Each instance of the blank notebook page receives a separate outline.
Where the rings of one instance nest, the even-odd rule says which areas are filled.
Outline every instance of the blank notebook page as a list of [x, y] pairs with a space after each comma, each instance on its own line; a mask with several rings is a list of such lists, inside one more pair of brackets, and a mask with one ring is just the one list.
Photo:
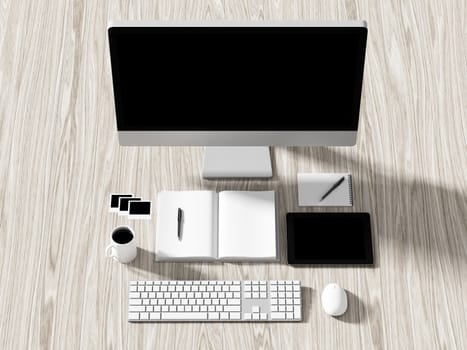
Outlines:
[[246, 258], [270, 260], [275, 259], [277, 255], [276, 244], [276, 230], [275, 195], [274, 191], [224, 191], [219, 193], [219, 235], [218, 239], [219, 247], [219, 258], [225, 258], [242, 259]]
[[[156, 241], [156, 260], [186, 259], [202, 259], [217, 258], [217, 193], [210, 191], [182, 191], [178, 192], [159, 192], [157, 206]], [[178, 224], [177, 220], [178, 208], [183, 209], [182, 234], [182, 239], [178, 240], [177, 229]]]

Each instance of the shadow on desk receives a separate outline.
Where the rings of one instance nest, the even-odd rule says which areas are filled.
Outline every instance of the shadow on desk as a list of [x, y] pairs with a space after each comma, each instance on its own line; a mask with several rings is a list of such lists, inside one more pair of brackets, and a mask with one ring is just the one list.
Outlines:
[[348, 308], [345, 314], [337, 318], [339, 320], [346, 323], [353, 323], [357, 324], [362, 323], [365, 319], [366, 312], [366, 308], [363, 301], [356, 295], [347, 289], [346, 291], [348, 302]]
[[[399, 166], [392, 170], [388, 165], [397, 160], [388, 157], [388, 163], [378, 163], [368, 159], [360, 159], [345, 150], [323, 147], [291, 147], [286, 149], [286, 153], [292, 153], [298, 164], [319, 165], [319, 170], [296, 169], [297, 172], [352, 172], [354, 202], [354, 206], [349, 208], [341, 207], [322, 208], [318, 207], [298, 207], [296, 178], [279, 188], [283, 203], [293, 203], [293, 207], [286, 210], [291, 211], [309, 211], [318, 212], [325, 211], [352, 212], [361, 211], [370, 212], [372, 221], [374, 260], [374, 267], [380, 267], [381, 254], [394, 256], [403, 270], [408, 259], [417, 259], [426, 264], [432, 264], [435, 258], [448, 264], [462, 264], [466, 256], [461, 243], [465, 241], [464, 235], [467, 230], [465, 215], [467, 211], [467, 196], [464, 189], [453, 183], [451, 188], [435, 182], [424, 174], [407, 177], [412, 173]], [[285, 247], [281, 244], [281, 262], [285, 254]], [[443, 169], [435, 169], [430, 171], [442, 173]], [[453, 182], [452, 176], [448, 179]]]
[[202, 271], [201, 267], [202, 263], [192, 262], [155, 262], [155, 253], [142, 248], [138, 247], [138, 254], [136, 260], [129, 265], [130, 269], [140, 270], [159, 275], [161, 278], [169, 280], [196, 280], [209, 279], [207, 275]]

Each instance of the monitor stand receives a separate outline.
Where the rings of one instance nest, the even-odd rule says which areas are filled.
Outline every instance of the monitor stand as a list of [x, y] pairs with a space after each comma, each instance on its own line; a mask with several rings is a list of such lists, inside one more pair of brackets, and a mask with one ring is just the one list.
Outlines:
[[241, 178], [245, 177], [252, 178], [272, 178], [272, 168], [269, 147], [206, 147], [205, 152], [204, 165], [202, 177], [207, 179], [214, 178]]

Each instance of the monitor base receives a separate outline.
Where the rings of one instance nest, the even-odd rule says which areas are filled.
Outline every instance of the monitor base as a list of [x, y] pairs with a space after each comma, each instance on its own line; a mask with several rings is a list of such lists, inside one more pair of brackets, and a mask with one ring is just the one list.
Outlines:
[[219, 178], [272, 178], [272, 168], [269, 147], [206, 147], [202, 177], [206, 179]]

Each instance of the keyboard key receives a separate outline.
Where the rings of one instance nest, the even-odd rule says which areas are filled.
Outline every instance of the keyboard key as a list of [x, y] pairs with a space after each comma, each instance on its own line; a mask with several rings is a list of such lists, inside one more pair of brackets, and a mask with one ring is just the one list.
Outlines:
[[251, 320], [252, 318], [252, 314], [250, 313], [244, 313], [243, 315], [243, 319], [246, 320]]
[[142, 299], [129, 299], [129, 305], [142, 305]]
[[234, 313], [230, 313], [230, 316], [229, 314], [231, 320], [239, 320], [241, 319], [241, 315], [238, 311], [238, 313], [232, 312]]
[[228, 305], [223, 307], [224, 311], [233, 312], [237, 312], [241, 311], [241, 307], [239, 306], [232, 306]]
[[161, 315], [161, 319], [164, 320], [204, 320], [208, 319], [208, 315], [206, 312], [192, 313], [194, 312], [189, 313], [185, 312], [175, 312], [173, 313], [162, 313]]
[[161, 318], [161, 314], [159, 313], [150, 313], [150, 320], [160, 320]]
[[271, 320], [282, 320], [286, 319], [286, 317], [285, 312], [271, 312], [270, 315]]
[[144, 312], [146, 311], [146, 307], [141, 305], [141, 306], [134, 305], [132, 306], [130, 305], [128, 310], [130, 311], [128, 312]]
[[220, 319], [223, 320], [228, 320], [229, 318], [229, 314], [226, 312], [221, 312], [220, 315]]
[[228, 299], [228, 305], [239, 305], [241, 304], [241, 300], [239, 299]]
[[299, 306], [294, 306], [294, 318], [297, 319], [301, 319], [301, 307]]
[[139, 313], [137, 312], [130, 312], [128, 318], [128, 320], [139, 320]]
[[210, 318], [208, 319], [213, 319], [217, 320], [221, 317], [220, 316], [218, 312], [209, 312], [208, 317]]
[[146, 312], [142, 312], [144, 313], [140, 313], [140, 320], [148, 320], [149, 318], [149, 314]]

